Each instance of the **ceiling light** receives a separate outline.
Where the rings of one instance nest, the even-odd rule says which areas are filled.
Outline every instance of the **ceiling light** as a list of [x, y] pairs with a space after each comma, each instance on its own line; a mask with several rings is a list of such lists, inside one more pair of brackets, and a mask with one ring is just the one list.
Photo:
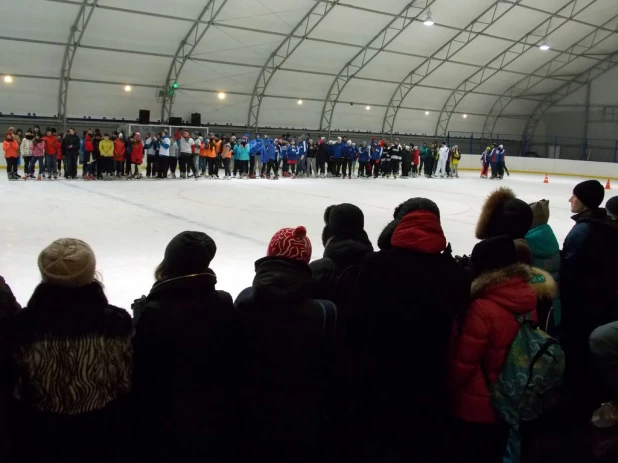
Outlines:
[[219, 100], [224, 100], [226, 97], [226, 93], [224, 92], [219, 92], [218, 95], [217, 94]]
[[371, 109], [371, 106], [367, 105], [365, 109], [368, 111]]
[[12, 83], [13, 81], [13, 77], [9, 75], [5, 75], [7, 76], [4, 76], [4, 82], [8, 84]]
[[431, 113], [429, 111], [425, 111], [425, 115], [429, 115]]
[[298, 105], [302, 105], [303, 104], [303, 100], [301, 99], [300, 98], [297, 102]]
[[431, 11], [429, 9], [427, 18], [424, 20], [423, 24], [426, 26], [432, 26], [434, 25], [434, 21], [431, 15]]
[[124, 88], [125, 92], [130, 92], [132, 91], [132, 87], [130, 85], [126, 85]]
[[465, 119], [469, 116], [467, 114], [463, 114], [463, 118]]
[[550, 48], [550, 46], [548, 42], [544, 42], [539, 46], [540, 50], [545, 51], [549, 50]]

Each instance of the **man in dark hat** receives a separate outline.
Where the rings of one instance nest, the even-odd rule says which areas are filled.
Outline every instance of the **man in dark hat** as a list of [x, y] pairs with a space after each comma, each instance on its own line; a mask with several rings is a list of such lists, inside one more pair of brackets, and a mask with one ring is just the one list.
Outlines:
[[588, 339], [594, 329], [607, 323], [618, 320], [618, 265], [618, 226], [608, 218], [605, 209], [599, 208], [604, 198], [604, 187], [596, 180], [589, 180], [577, 184], [570, 199], [572, 213], [576, 214], [572, 218], [576, 223], [565, 240], [562, 252], [561, 269], [562, 332], [561, 339], [567, 360], [566, 382], [575, 399], [574, 410], [582, 421], [589, 420], [595, 398], [588, 372], [588, 358], [589, 354]]

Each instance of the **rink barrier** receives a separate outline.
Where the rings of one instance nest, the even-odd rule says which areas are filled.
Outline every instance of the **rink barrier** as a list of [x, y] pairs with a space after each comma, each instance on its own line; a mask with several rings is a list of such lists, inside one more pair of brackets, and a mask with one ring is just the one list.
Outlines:
[[[603, 179], [618, 179], [618, 164], [614, 163], [604, 162], [585, 161], [554, 159], [540, 158], [515, 157], [506, 156], [506, 166], [510, 172], [535, 174], [546, 175], [544, 174], [567, 176], [596, 178]], [[481, 171], [480, 155], [469, 155], [463, 154], [459, 166], [459, 170]]]
[[[546, 174], [566, 176], [583, 177], [618, 180], [618, 163], [587, 161], [521, 157], [512, 157], [507, 155], [506, 160], [506, 165], [510, 172], [536, 174], [544, 175]], [[480, 155], [462, 154], [462, 158], [459, 165], [460, 170], [481, 171]], [[3, 155], [0, 159], [0, 169], [6, 169], [6, 164]], [[144, 163], [142, 170], [146, 167]]]

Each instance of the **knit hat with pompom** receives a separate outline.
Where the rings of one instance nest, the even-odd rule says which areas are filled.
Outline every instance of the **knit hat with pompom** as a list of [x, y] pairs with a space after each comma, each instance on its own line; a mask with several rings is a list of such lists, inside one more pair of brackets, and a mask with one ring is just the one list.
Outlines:
[[299, 226], [296, 228], [284, 228], [278, 231], [273, 237], [268, 245], [267, 256], [271, 256], [284, 257], [301, 261], [307, 264], [310, 262], [312, 251], [311, 243], [307, 235], [306, 227]]

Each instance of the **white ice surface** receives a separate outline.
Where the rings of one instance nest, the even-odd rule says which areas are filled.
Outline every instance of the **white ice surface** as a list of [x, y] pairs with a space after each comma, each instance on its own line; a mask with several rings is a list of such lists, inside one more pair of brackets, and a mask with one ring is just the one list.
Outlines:
[[[269, 239], [279, 228], [305, 225], [313, 245], [313, 259], [321, 258], [323, 250], [321, 239], [324, 209], [331, 204], [351, 202], [359, 206], [365, 213], [365, 227], [374, 245], [383, 227], [391, 220], [394, 208], [406, 199], [417, 196], [430, 198], [440, 206], [443, 229], [456, 254], [469, 253], [476, 242], [474, 230], [484, 199], [492, 190], [502, 185], [511, 187], [520, 198], [528, 202], [544, 198], [550, 200], [551, 214], [550, 222], [561, 244], [572, 225], [569, 198], [573, 188], [581, 179], [570, 177], [552, 177], [549, 184], [543, 184], [543, 175], [514, 174], [502, 181], [478, 179], [478, 172], [463, 172], [461, 179], [444, 180], [423, 178], [406, 180], [281, 179], [277, 181], [259, 180], [175, 180], [159, 181], [143, 179], [138, 181], [30, 181], [8, 182], [3, 170], [0, 177], [0, 200], [2, 215], [0, 230], [0, 274], [4, 277], [24, 306], [40, 280], [36, 257], [43, 248], [57, 238], [72, 237], [83, 239], [93, 247], [109, 300], [113, 304], [128, 309], [135, 298], [148, 293], [153, 281], [153, 271], [162, 259], [165, 247], [172, 237], [183, 230], [197, 230], [207, 232], [217, 242], [218, 252], [211, 266], [218, 276], [218, 288], [230, 292], [234, 297], [253, 281], [255, 261], [265, 255]], [[606, 199], [616, 194], [615, 189], [607, 192]]]

